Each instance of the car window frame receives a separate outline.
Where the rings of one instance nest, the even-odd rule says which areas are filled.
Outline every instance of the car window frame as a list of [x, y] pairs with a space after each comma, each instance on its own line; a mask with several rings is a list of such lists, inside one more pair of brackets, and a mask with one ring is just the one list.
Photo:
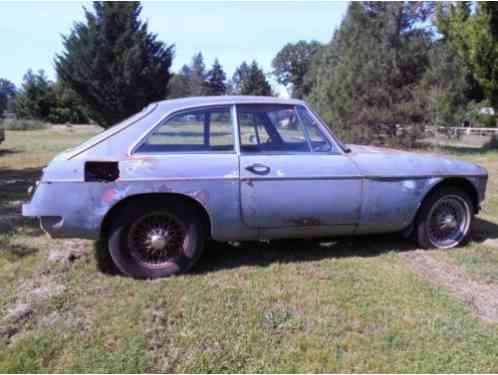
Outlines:
[[[134, 144], [130, 150], [129, 155], [142, 155], [152, 157], [158, 157], [167, 155], [196, 154], [200, 154], [204, 155], [211, 154], [238, 154], [239, 150], [238, 134], [236, 131], [235, 104], [214, 104], [212, 105], [193, 106], [191, 107], [178, 109], [167, 114], [155, 124], [151, 127], [140, 137], [139, 141]], [[232, 130], [233, 150], [194, 150], [190, 151], [186, 150], [176, 151], [158, 151], [150, 152], [140, 151], [140, 148], [155, 131], [162, 126], [167, 124], [167, 122], [180, 115], [195, 112], [201, 112], [205, 110], [213, 111], [217, 109], [226, 109], [230, 112], [231, 126]]]
[[[269, 104], [253, 103], [238, 103], [234, 105], [236, 114], [235, 119], [238, 136], [238, 142], [239, 146], [238, 151], [240, 155], [250, 156], [251, 155], [328, 155], [343, 155], [342, 150], [333, 139], [328, 131], [324, 131], [323, 124], [307, 106], [303, 104], [273, 103], [270, 105], [286, 107], [293, 107], [295, 112], [298, 117], [301, 124], [300, 125], [303, 131], [309, 151], [297, 151], [291, 150], [287, 151], [277, 150], [273, 151], [267, 150], [255, 152], [251, 152], [243, 151], [240, 135], [241, 134], [239, 120], [239, 106], [247, 106], [251, 105], [258, 106], [264, 106]], [[297, 110], [297, 107], [301, 107], [308, 112], [308, 113], [315, 121], [318, 129], [325, 139], [330, 143], [331, 149], [330, 151], [314, 151], [311, 142], [307, 129], [302, 122], [301, 118]]]
[[316, 112], [306, 104], [301, 104], [315, 120], [319, 128], [322, 132], [329, 140], [336, 150], [336, 152], [332, 152], [335, 154], [344, 155], [348, 153], [346, 150], [347, 146], [338, 138], [336, 136], [332, 130], [326, 124]]

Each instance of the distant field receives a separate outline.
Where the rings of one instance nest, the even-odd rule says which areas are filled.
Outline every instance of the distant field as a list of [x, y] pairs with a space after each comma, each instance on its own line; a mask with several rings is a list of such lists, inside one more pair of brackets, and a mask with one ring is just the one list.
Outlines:
[[[487, 200], [476, 224], [474, 239], [468, 246], [450, 251], [420, 251], [410, 242], [391, 236], [340, 239], [330, 242], [299, 241], [246, 244], [242, 246], [217, 245], [209, 247], [192, 273], [159, 281], [137, 281], [115, 274], [96, 254], [103, 249], [92, 242], [52, 240], [41, 232], [36, 221], [21, 218], [20, 208], [28, 187], [38, 178], [41, 169], [56, 153], [78, 144], [96, 133], [99, 129], [78, 127], [70, 129], [60, 127], [41, 131], [8, 132], [0, 149], [0, 372], [353, 372], [498, 372], [498, 152], [454, 148], [442, 151], [484, 165], [490, 174]], [[70, 260], [63, 255], [74, 254]]]

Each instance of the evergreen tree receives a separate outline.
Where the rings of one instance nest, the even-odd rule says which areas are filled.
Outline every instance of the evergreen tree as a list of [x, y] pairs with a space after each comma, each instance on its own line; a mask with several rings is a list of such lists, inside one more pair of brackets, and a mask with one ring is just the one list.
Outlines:
[[233, 92], [236, 94], [240, 94], [241, 90], [241, 84], [245, 79], [246, 81], [249, 71], [249, 65], [245, 62], [247, 61], [243, 61], [239, 67], [237, 67], [233, 75], [232, 80], [232, 84]]
[[436, 23], [440, 31], [468, 67], [494, 109], [498, 112], [498, 58], [498, 4], [493, 2], [484, 2], [476, 4], [476, 13], [472, 14], [470, 1], [454, 4], [438, 4], [436, 15]]
[[55, 63], [59, 78], [75, 91], [89, 109], [93, 118], [103, 126], [108, 127], [138, 111], [151, 102], [162, 99], [166, 96], [170, 75], [169, 70], [173, 57], [174, 46], [168, 46], [156, 39], [156, 35], [149, 33], [147, 23], [140, 20], [139, 16], [142, 9], [139, 2], [93, 2], [94, 12], [85, 9], [85, 22], [76, 23], [71, 33], [63, 38], [65, 52], [56, 56]]
[[52, 82], [49, 81], [42, 69], [38, 73], [34, 73], [31, 69], [24, 75], [20, 92], [16, 100], [16, 113], [17, 117], [22, 118], [34, 119], [46, 121], [47, 120], [51, 110], [56, 105], [56, 98]]
[[288, 42], [278, 53], [272, 61], [272, 65], [274, 69], [274, 73], [279, 83], [291, 89], [292, 96], [298, 98], [302, 98], [306, 95], [308, 95], [311, 88], [305, 79], [306, 74], [308, 73], [313, 56], [317, 53], [321, 45], [315, 41], [310, 42], [300, 41], [294, 44]]
[[407, 124], [420, 123], [424, 116], [422, 104], [417, 101], [416, 88], [428, 65], [428, 51], [432, 43], [431, 31], [416, 27], [422, 24], [431, 11], [430, 6], [424, 2], [412, 3], [402, 2], [394, 3], [366, 2], [364, 3], [351, 3], [346, 16], [332, 40], [317, 57], [320, 61], [314, 64], [314, 83], [309, 99], [320, 112], [326, 121], [334, 126], [348, 141], [371, 142], [373, 134], [384, 134], [394, 139], [397, 124]]
[[205, 95], [206, 91], [206, 70], [203, 56], [201, 51], [193, 56], [190, 68], [190, 78], [189, 76], [190, 84], [190, 92], [189, 96], [201, 96]]
[[211, 69], [207, 74], [206, 91], [206, 95], [225, 95], [226, 91], [226, 87], [225, 83], [226, 79], [226, 75], [221, 66], [218, 60], [219, 59], [215, 59], [214, 63]]
[[263, 71], [259, 67], [256, 61], [253, 61], [246, 71], [246, 67], [241, 65], [238, 70], [240, 77], [239, 85], [240, 89], [240, 94], [243, 95], [270, 96], [272, 95], [271, 87], [267, 80]]
[[0, 78], [0, 118], [2, 117], [4, 112], [8, 109], [9, 103], [10, 103], [15, 99], [16, 93], [16, 88], [14, 84], [6, 79], [4, 79]]
[[184, 75], [186, 74], [179, 73], [173, 74], [170, 80], [168, 87], [168, 97], [169, 99], [186, 97], [190, 96], [190, 76]]
[[55, 96], [55, 103], [51, 107], [47, 118], [48, 122], [56, 124], [63, 124], [67, 123], [76, 124], [83, 124], [89, 122], [88, 112], [78, 95], [62, 81], [60, 80], [53, 85], [53, 89]]
[[438, 40], [429, 51], [429, 66], [422, 79], [418, 89], [419, 101], [424, 105], [425, 122], [437, 126], [458, 126], [464, 121], [466, 114], [467, 107], [472, 100], [473, 90], [472, 83], [468, 81], [469, 71], [462, 60], [444, 40]]

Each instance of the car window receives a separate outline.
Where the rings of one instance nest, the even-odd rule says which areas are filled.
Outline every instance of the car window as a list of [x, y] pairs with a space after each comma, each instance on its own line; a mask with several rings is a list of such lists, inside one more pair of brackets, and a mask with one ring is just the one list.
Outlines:
[[306, 130], [312, 146], [313, 152], [329, 152], [333, 151], [332, 146], [320, 129], [318, 125], [314, 119], [310, 114], [306, 108], [299, 106], [297, 110], [299, 117], [303, 125]]
[[297, 113], [294, 106], [284, 105], [239, 105], [237, 108], [240, 136], [241, 151], [246, 152], [285, 151], [310, 152], [310, 148], [305, 133], [303, 126]]
[[233, 151], [233, 132], [231, 112], [230, 107], [224, 107], [222, 108], [199, 110], [181, 113], [171, 118], [165, 123], [156, 128], [147, 138], [145, 142], [139, 147], [138, 152], [161, 152], [190, 151]]
[[256, 144], [265, 143], [269, 142], [270, 138], [268, 133], [262, 123], [258, 118], [255, 113], [248, 112], [239, 113], [240, 138], [242, 144]]

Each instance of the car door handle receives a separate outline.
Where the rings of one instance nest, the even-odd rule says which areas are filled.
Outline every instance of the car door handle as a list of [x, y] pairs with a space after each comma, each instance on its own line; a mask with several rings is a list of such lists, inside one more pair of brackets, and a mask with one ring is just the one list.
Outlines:
[[246, 171], [247, 170], [255, 174], [262, 175], [269, 173], [270, 169], [271, 168], [267, 166], [262, 164], [257, 163], [246, 167]]

